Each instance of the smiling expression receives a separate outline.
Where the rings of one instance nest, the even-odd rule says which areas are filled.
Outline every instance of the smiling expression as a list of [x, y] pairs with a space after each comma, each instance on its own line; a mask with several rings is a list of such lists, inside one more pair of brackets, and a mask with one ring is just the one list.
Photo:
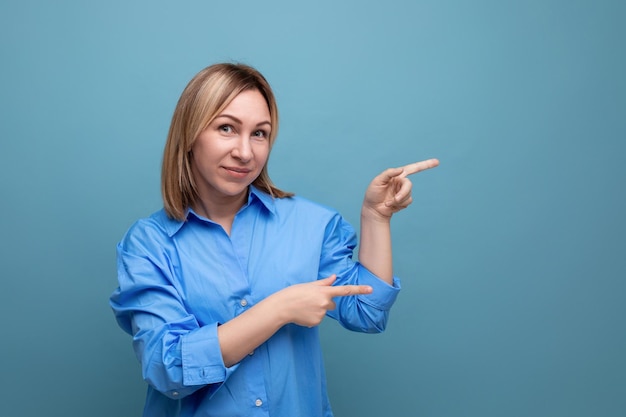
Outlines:
[[192, 170], [199, 197], [204, 206], [237, 202], [242, 204], [247, 194], [247, 188], [260, 174], [267, 161], [270, 149], [269, 136], [272, 128], [270, 114], [266, 100], [258, 90], [246, 90], [236, 96], [196, 139], [192, 147]]

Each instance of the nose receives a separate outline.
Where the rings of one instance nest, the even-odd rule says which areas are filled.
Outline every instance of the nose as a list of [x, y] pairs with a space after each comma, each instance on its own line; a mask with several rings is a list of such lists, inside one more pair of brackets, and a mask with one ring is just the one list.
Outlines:
[[231, 152], [232, 156], [237, 159], [243, 162], [247, 162], [251, 160], [253, 156], [253, 153], [250, 141], [247, 136], [243, 135], [238, 137]]

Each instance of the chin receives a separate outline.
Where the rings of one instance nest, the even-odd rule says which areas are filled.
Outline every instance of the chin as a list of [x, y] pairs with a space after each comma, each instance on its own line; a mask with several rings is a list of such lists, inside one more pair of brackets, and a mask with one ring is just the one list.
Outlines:
[[245, 193], [247, 193], [249, 185], [249, 184], [244, 186], [238, 187], [225, 187], [216, 191], [226, 197], [238, 197]]

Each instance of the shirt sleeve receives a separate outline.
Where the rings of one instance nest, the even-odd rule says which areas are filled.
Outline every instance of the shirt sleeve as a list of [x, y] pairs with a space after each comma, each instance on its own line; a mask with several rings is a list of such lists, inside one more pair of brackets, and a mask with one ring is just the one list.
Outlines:
[[389, 311], [395, 301], [400, 290], [400, 281], [397, 277], [393, 276], [393, 286], [387, 283], [373, 274], [358, 262], [353, 261], [353, 252], [356, 246], [356, 234], [351, 225], [337, 213], [326, 226], [320, 262], [320, 269], [319, 278], [324, 278], [333, 274], [337, 274], [337, 280], [334, 285], [370, 285], [374, 291], [370, 294], [334, 298], [337, 308], [328, 312], [328, 316], [334, 318], [343, 326], [351, 330], [369, 333], [377, 333], [385, 330], [389, 315]]
[[164, 249], [164, 235], [158, 231], [134, 226], [117, 248], [118, 287], [111, 296], [110, 303], [120, 327], [133, 336], [133, 347], [142, 367], [143, 378], [158, 391], [173, 399], [180, 399], [207, 385], [211, 396], [239, 365], [228, 368], [224, 365], [217, 335], [218, 322], [201, 326], [193, 315], [188, 311], [177, 288], [176, 269]]

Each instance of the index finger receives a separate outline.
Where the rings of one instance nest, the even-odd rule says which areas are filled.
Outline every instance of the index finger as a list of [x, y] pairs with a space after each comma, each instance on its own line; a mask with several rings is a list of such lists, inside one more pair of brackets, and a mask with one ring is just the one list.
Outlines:
[[433, 168], [439, 165], [439, 160], [435, 158], [430, 159], [409, 164], [402, 167], [403, 173], [399, 176], [403, 177], [423, 171], [429, 169]]
[[372, 293], [373, 290], [371, 286], [363, 285], [342, 285], [336, 286], [327, 287], [328, 291], [332, 297], [348, 296], [353, 295], [368, 294]]

